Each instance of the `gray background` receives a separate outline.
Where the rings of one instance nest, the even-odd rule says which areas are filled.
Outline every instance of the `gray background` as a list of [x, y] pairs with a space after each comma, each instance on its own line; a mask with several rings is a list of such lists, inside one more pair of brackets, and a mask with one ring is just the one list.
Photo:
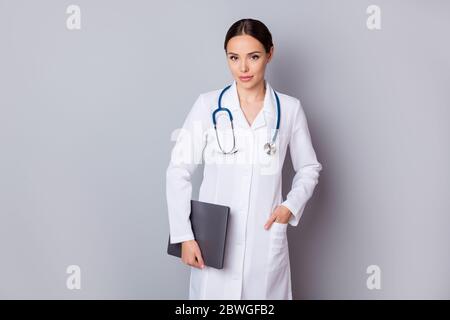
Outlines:
[[[324, 168], [318, 185], [297, 228], [288, 228], [295, 299], [413, 299], [450, 298], [450, 217], [450, 149], [450, 47], [445, 39], [450, 29], [450, 3], [446, 1], [222, 1], [1, 1], [0, 11], [0, 298], [179, 299], [188, 297], [189, 268], [166, 253], [168, 226], [165, 198], [165, 172], [173, 144], [169, 135], [181, 125], [198, 94], [223, 87], [232, 81], [222, 46], [226, 31], [234, 21], [246, 17], [261, 19], [269, 28], [274, 36], [275, 54], [266, 76], [276, 90], [299, 98], [305, 110], [317, 155]], [[71, 31], [66, 28], [66, 7], [72, 3], [81, 6], [81, 30]], [[366, 28], [366, 8], [372, 4], [380, 5], [382, 30], [371, 31]], [[73, 264], [81, 266], [81, 290], [66, 289], [66, 267]], [[368, 290], [366, 268], [373, 263], [381, 267], [381, 290]], [[293, 174], [289, 157], [283, 171], [289, 180]], [[199, 170], [195, 177], [196, 195], [202, 177]], [[291, 185], [285, 182], [284, 195]]]

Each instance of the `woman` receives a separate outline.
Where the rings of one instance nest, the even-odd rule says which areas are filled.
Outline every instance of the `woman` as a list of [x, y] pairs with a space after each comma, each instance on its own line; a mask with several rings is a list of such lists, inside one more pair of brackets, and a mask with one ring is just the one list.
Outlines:
[[[167, 197], [171, 243], [182, 243], [182, 261], [191, 267], [189, 299], [292, 299], [290, 267], [286, 230], [288, 224], [296, 226], [317, 183], [322, 166], [316, 159], [304, 111], [298, 99], [281, 93], [276, 93], [265, 79], [266, 66], [272, 59], [274, 50], [270, 31], [262, 22], [251, 19], [243, 19], [233, 24], [227, 32], [224, 47], [229, 67], [235, 80], [227, 90], [220, 89], [200, 94], [184, 122], [171, 155], [171, 161], [167, 170]], [[199, 163], [205, 163], [202, 183], [199, 192], [199, 201], [229, 206], [230, 211], [223, 269], [216, 269], [204, 265], [200, 249], [193, 235], [189, 218], [192, 192], [191, 177]], [[295, 172], [292, 187], [284, 202], [281, 195], [282, 177], [282, 168], [288, 145]], [[229, 109], [233, 119], [234, 130], [230, 129], [230, 116], [224, 111], [217, 113], [217, 131], [214, 130], [213, 113], [218, 107], [218, 99], [222, 92], [221, 105]], [[273, 148], [266, 146], [273, 138], [274, 144]], [[279, 131], [275, 128], [279, 117]]]

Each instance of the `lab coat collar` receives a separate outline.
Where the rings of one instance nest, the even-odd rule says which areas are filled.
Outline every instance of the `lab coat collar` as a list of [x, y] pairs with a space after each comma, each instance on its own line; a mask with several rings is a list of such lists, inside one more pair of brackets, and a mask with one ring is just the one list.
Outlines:
[[[222, 98], [222, 107], [226, 107], [233, 113], [233, 117], [235, 124], [245, 128], [249, 128], [249, 125], [242, 109], [241, 108], [238, 95], [237, 88], [236, 80], [234, 80], [231, 86], [224, 94]], [[259, 113], [253, 122], [251, 128], [254, 129], [265, 126], [272, 121], [276, 116], [276, 99], [272, 88], [267, 80], [265, 80], [266, 86], [266, 91], [265, 95], [263, 108], [262, 113]]]

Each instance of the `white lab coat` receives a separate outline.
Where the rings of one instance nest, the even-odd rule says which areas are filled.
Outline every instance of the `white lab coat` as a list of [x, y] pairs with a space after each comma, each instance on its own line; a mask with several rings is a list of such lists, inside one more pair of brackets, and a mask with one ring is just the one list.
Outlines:
[[[217, 108], [220, 89], [200, 94], [195, 102], [178, 134], [166, 175], [166, 190], [171, 243], [194, 239], [189, 218], [192, 190], [191, 177], [198, 164], [204, 163], [203, 180], [200, 187], [198, 200], [229, 206], [230, 212], [223, 270], [206, 266], [202, 270], [191, 266], [189, 299], [292, 299], [289, 253], [286, 229], [288, 224], [296, 227], [317, 183], [322, 166], [316, 159], [304, 111], [298, 99], [278, 92], [281, 109], [280, 126], [274, 155], [266, 155], [263, 146], [270, 139], [276, 124], [276, 98], [270, 85], [266, 79], [266, 92], [263, 108], [250, 127], [240, 106], [235, 80], [222, 97], [222, 107], [228, 107], [232, 113], [238, 152], [232, 155], [223, 155], [218, 146], [212, 120], [212, 112]], [[286, 200], [282, 200], [282, 168], [288, 145], [295, 172], [291, 189]], [[287, 225], [274, 222], [268, 231], [263, 226], [276, 207], [281, 204], [285, 206], [293, 213]], [[224, 150], [229, 150], [232, 145], [231, 131], [228, 119], [221, 111], [218, 122], [219, 138]]]

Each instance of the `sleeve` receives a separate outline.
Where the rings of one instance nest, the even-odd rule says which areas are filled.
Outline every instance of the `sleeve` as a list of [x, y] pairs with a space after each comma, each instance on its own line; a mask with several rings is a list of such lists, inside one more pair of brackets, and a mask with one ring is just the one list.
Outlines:
[[319, 173], [322, 169], [322, 165], [317, 160], [315, 152], [312, 145], [310, 133], [308, 128], [306, 116], [299, 99], [298, 104], [297, 111], [292, 129], [289, 145], [291, 157], [295, 174], [293, 180], [291, 189], [282, 205], [288, 208], [292, 213], [288, 223], [294, 226], [298, 225], [300, 219], [304, 211], [307, 202], [312, 196], [314, 189], [318, 182]]
[[206, 144], [206, 128], [209, 115], [205, 106], [202, 95], [200, 95], [195, 102], [183, 124], [182, 128], [177, 130], [176, 142], [171, 152], [171, 157], [169, 165], [166, 171], [166, 198], [167, 202], [170, 234], [170, 243], [177, 243], [194, 239], [189, 217], [191, 208], [192, 188], [191, 177], [198, 165], [202, 163], [203, 159], [203, 150]]

